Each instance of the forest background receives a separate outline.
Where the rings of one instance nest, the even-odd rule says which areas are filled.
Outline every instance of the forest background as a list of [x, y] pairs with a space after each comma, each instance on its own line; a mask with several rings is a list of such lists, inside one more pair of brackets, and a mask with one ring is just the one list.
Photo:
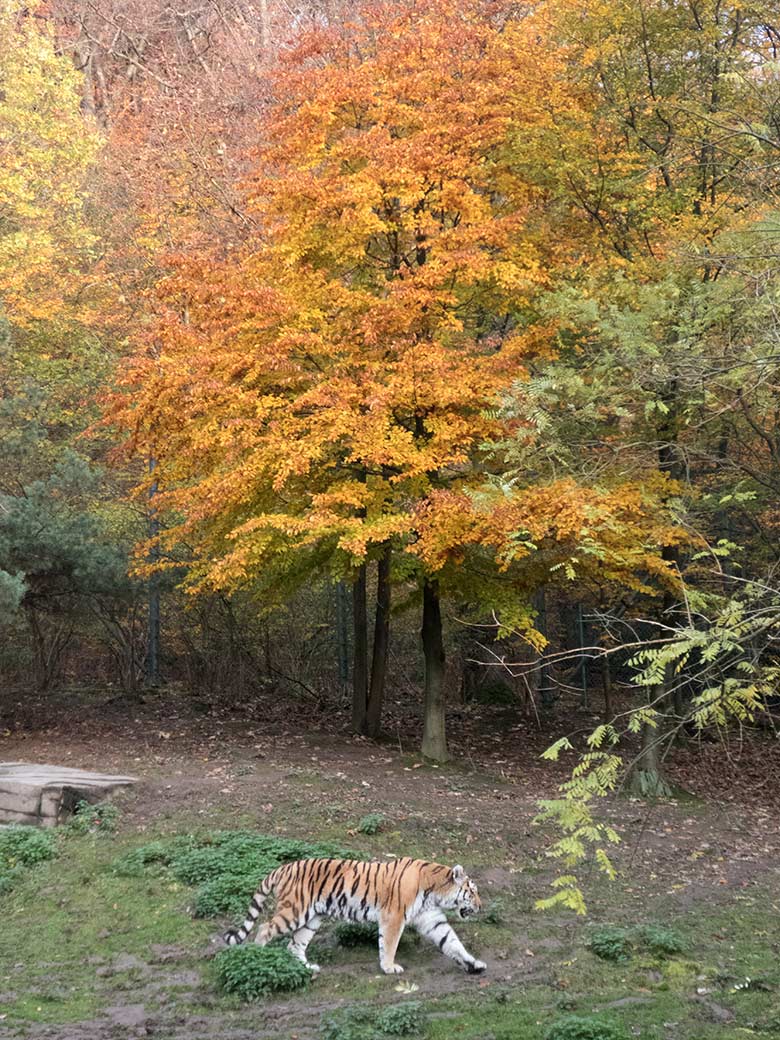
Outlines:
[[[339, 3], [199, 0], [185, 8], [155, 0], [60, 0], [32, 5], [2, 0], [0, 22], [0, 623], [7, 718], [28, 690], [110, 685], [131, 705], [149, 689], [184, 689], [194, 701], [252, 714], [281, 699], [301, 730], [327, 716], [373, 738], [405, 719], [428, 759], [447, 759], [446, 712], [462, 721], [474, 705], [516, 706], [558, 736], [591, 719], [578, 743], [561, 736], [550, 755], [572, 746], [586, 752], [571, 786], [546, 809], [569, 833], [558, 852], [574, 863], [589, 840], [612, 839], [591, 822], [587, 801], [629, 777], [640, 794], [668, 792], [663, 763], [679, 741], [751, 722], [774, 727], [780, 621], [780, 299], [777, 198], [780, 157], [780, 7], [711, 0]], [[576, 885], [564, 881], [556, 898], [578, 907]]]

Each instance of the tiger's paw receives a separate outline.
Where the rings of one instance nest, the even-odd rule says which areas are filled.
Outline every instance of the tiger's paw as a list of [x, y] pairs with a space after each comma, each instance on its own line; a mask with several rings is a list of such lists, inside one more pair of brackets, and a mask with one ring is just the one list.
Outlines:
[[396, 964], [386, 965], [388, 966], [382, 965], [382, 971], [386, 974], [401, 974], [404, 972], [404, 968], [400, 964], [394, 963]]
[[307, 962], [305, 966], [313, 973], [316, 974], [321, 971], [320, 965], [315, 963]]
[[470, 974], [480, 974], [484, 973], [487, 967], [486, 963], [479, 960], [475, 960], [466, 963], [465, 965], [466, 971]]

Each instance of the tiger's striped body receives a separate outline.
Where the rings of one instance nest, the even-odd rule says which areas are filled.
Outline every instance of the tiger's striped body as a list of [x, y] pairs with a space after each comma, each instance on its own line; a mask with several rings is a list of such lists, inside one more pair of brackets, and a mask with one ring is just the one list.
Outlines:
[[398, 943], [406, 925], [411, 925], [469, 973], [481, 973], [487, 966], [468, 953], [447, 921], [444, 910], [455, 909], [465, 918], [478, 911], [481, 905], [476, 887], [460, 866], [452, 867], [406, 858], [384, 862], [365, 862], [335, 859], [300, 860], [277, 868], [263, 880], [250, 904], [247, 917], [241, 927], [226, 934], [225, 939], [230, 946], [244, 942], [257, 922], [267, 898], [273, 893], [276, 900], [275, 916], [259, 927], [255, 941], [263, 946], [277, 936], [291, 933], [289, 948], [294, 955], [314, 971], [320, 969], [307, 961], [306, 950], [324, 917], [360, 922], [376, 922], [379, 927], [379, 953], [381, 969], [388, 974], [400, 973], [404, 969], [394, 961]]

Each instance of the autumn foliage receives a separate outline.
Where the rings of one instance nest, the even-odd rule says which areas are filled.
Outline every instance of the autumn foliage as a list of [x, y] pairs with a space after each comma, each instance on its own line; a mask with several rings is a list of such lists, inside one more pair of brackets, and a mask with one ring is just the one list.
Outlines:
[[526, 377], [529, 360], [555, 354], [555, 326], [535, 318], [534, 302], [570, 257], [552, 234], [546, 190], [516, 162], [519, 142], [545, 139], [566, 99], [566, 52], [541, 33], [539, 23], [492, 4], [438, 1], [431, 4], [378, 5], [365, 10], [356, 25], [306, 35], [279, 71], [277, 102], [242, 190], [254, 231], [237, 246], [171, 257], [171, 272], [158, 286], [155, 318], [145, 333], [146, 347], [134, 360], [112, 415], [132, 431], [134, 445], [153, 457], [160, 506], [179, 518], [162, 535], [169, 549], [183, 541], [196, 548], [189, 578], [192, 588], [234, 590], [254, 581], [277, 592], [315, 569], [343, 576], [392, 547], [399, 572], [439, 591], [464, 583], [458, 567], [475, 548], [492, 560], [496, 578], [528, 595], [561, 568], [569, 575], [595, 573], [640, 585], [667, 570], [651, 549], [669, 535], [655, 519], [651, 492], [608, 476], [601, 487], [586, 487], [571, 479], [501, 483], [501, 442], [519, 432], [501, 408], [502, 396]]
[[20, 323], [54, 317], [82, 285], [82, 276], [91, 258], [88, 247], [94, 242], [84, 218], [85, 181], [89, 164], [96, 154], [97, 140], [94, 130], [84, 123], [79, 108], [79, 77], [69, 57], [58, 53], [51, 27], [26, 15], [14, 0], [2, 0], [0, 7], [0, 295], [6, 317]]
[[[445, 760], [447, 696], [457, 692], [466, 714], [491, 662], [506, 696], [551, 719], [554, 705], [588, 710], [593, 672], [603, 691], [604, 715], [570, 781], [543, 811], [565, 831], [554, 851], [573, 870], [593, 842], [606, 874], [613, 832], [597, 825], [588, 804], [629, 775], [635, 793], [668, 795], [662, 764], [678, 730], [752, 720], [775, 690], [780, 469], [780, 312], [776, 247], [780, 150], [780, 4], [714, 0], [547, 0], [527, 6], [504, 0], [198, 0], [179, 6], [148, 0], [0, 0], [0, 623], [26, 635], [30, 653], [17, 668], [46, 690], [64, 676], [72, 643], [100, 648], [127, 693], [172, 678], [234, 699], [280, 691], [341, 711], [351, 672], [351, 731], [380, 737], [385, 686], [393, 693], [393, 720], [422, 706], [424, 755]], [[566, 874], [549, 904], [584, 908], [575, 874]], [[630, 771], [616, 748], [626, 732], [637, 751]], [[630, 703], [622, 733], [616, 699]], [[575, 749], [564, 737], [550, 755]]]

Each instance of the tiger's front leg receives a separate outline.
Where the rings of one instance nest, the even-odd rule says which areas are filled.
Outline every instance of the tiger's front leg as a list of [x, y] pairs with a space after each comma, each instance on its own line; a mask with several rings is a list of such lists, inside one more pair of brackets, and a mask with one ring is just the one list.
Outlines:
[[386, 974], [402, 974], [405, 969], [394, 961], [400, 939], [405, 923], [401, 915], [381, 915], [379, 922], [379, 957], [381, 970]]
[[414, 926], [423, 937], [436, 944], [443, 954], [457, 963], [462, 968], [470, 974], [480, 974], [486, 970], [486, 963], [473, 957], [465, 948], [450, 925], [442, 911], [438, 910], [430, 910], [422, 913], [412, 922]]

